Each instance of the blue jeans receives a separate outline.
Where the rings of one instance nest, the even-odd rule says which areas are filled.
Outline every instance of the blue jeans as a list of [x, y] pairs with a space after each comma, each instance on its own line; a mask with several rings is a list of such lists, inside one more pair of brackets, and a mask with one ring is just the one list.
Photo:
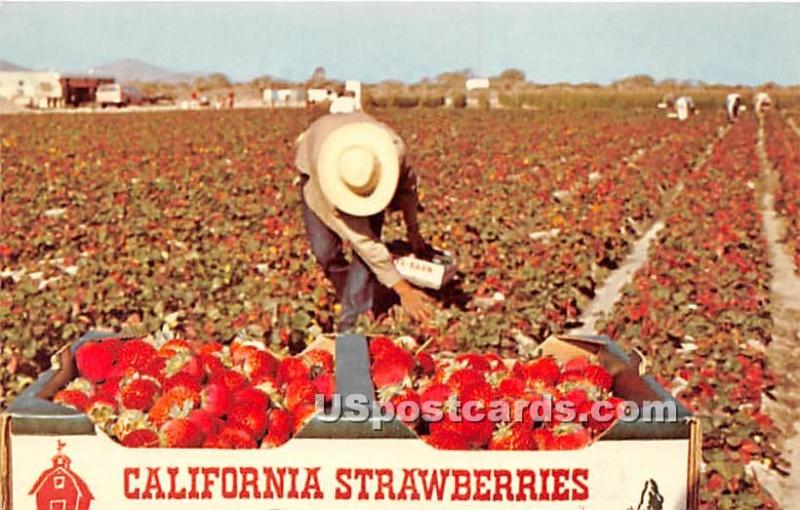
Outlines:
[[[337, 299], [341, 304], [342, 309], [337, 325], [337, 330], [343, 332], [353, 329], [359, 316], [371, 310], [376, 310], [376, 295], [381, 294], [382, 286], [365, 262], [354, 252], [352, 260], [348, 262], [344, 254], [341, 237], [324, 224], [303, 199], [303, 215], [312, 251], [327, 277], [335, 287]], [[380, 239], [385, 214], [381, 212], [369, 218], [370, 225], [375, 236]], [[388, 308], [389, 304], [379, 297], [381, 304]], [[303, 185], [307, 178], [302, 178]]]

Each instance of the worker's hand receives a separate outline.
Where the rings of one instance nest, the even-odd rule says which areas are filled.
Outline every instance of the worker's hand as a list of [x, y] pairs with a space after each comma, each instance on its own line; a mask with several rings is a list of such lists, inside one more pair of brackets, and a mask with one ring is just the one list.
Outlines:
[[409, 242], [411, 246], [413, 252], [418, 258], [425, 259], [430, 259], [435, 255], [435, 251], [432, 246], [427, 243], [422, 237], [422, 236], [418, 234], [409, 235]]
[[403, 279], [394, 286], [394, 290], [399, 294], [402, 308], [416, 321], [421, 322], [429, 320], [432, 313], [433, 301], [428, 295], [412, 286]]

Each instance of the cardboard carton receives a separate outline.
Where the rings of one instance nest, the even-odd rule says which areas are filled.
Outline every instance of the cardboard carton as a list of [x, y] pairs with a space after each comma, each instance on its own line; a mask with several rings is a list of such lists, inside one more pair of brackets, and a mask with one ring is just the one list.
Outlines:
[[[108, 510], [216, 509], [223, 508], [300, 510], [314, 507], [327, 510], [488, 509], [640, 510], [660, 508], [665, 510], [692, 509], [697, 507], [698, 467], [701, 440], [698, 421], [648, 376], [641, 374], [641, 358], [626, 356], [611, 340], [598, 337], [553, 337], [538, 348], [561, 359], [580, 353], [590, 353], [614, 375], [614, 394], [639, 403], [650, 400], [673, 403], [678, 411], [676, 422], [619, 422], [595, 444], [578, 451], [439, 451], [428, 446], [400, 422], [393, 421], [374, 427], [380, 416], [369, 416], [366, 420], [346, 411], [341, 420], [329, 423], [318, 415], [290, 442], [273, 450], [127, 449], [103, 434], [81, 413], [45, 400], [46, 393], [70, 379], [69, 366], [47, 372], [14, 403], [2, 419], [1, 442], [3, 510], [81, 509]], [[340, 337], [335, 343], [337, 393], [373, 398], [366, 338], [353, 335]]]

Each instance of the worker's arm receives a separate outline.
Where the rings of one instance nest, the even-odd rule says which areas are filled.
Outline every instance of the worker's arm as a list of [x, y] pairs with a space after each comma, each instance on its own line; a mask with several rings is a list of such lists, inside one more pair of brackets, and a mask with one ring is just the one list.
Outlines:
[[377, 238], [370, 225], [369, 218], [352, 216], [339, 212], [336, 216], [336, 224], [334, 229], [343, 239], [347, 239], [358, 256], [366, 263], [376, 276], [380, 283], [395, 290], [399, 295], [403, 309], [416, 321], [424, 321], [430, 319], [432, 301], [425, 293], [415, 288], [403, 279], [395, 267], [390, 253], [387, 247]]
[[417, 255], [423, 257], [430, 256], [433, 250], [425, 241], [421, 235], [419, 229], [418, 216], [419, 204], [417, 188], [417, 179], [415, 174], [408, 168], [404, 168], [401, 177], [395, 197], [392, 204], [392, 208], [401, 210], [406, 228], [408, 240], [412, 247], [413, 252]]

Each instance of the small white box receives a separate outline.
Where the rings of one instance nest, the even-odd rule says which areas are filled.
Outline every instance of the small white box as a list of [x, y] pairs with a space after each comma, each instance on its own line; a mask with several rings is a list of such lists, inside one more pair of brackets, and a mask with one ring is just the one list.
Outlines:
[[442, 260], [428, 261], [417, 258], [413, 254], [394, 259], [395, 266], [400, 274], [407, 280], [415, 286], [437, 290], [441, 288], [447, 283], [452, 280], [456, 273], [456, 269], [454, 264], [448, 261]]

